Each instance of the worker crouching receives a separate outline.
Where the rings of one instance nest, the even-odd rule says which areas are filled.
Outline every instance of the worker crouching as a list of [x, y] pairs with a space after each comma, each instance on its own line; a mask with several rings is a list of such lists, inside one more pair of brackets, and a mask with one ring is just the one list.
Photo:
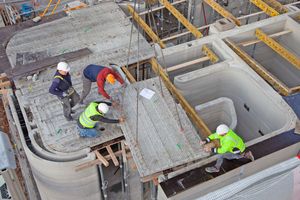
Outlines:
[[221, 148], [214, 148], [204, 147], [205, 152], [206, 151], [210, 151], [216, 153], [218, 153], [218, 157], [217, 162], [214, 167], [206, 167], [205, 170], [210, 173], [217, 172], [219, 172], [221, 166], [224, 158], [228, 159], [229, 160], [235, 159], [246, 158], [251, 159], [249, 160], [254, 161], [254, 158], [251, 152], [251, 151], [245, 153], [245, 145], [243, 141], [238, 135], [228, 128], [228, 126], [224, 124], [220, 124], [217, 128], [215, 133], [211, 135], [203, 141], [200, 142], [200, 146], [201, 145], [211, 142], [211, 140], [215, 139], [219, 139], [220, 141]]
[[54, 76], [52, 84], [49, 90], [50, 93], [56, 95], [59, 99], [61, 102], [63, 106], [63, 113], [65, 117], [68, 121], [72, 121], [73, 119], [71, 115], [72, 111], [71, 108], [75, 106], [79, 100], [79, 96], [78, 94], [72, 86], [72, 83], [70, 73], [69, 75], [70, 68], [67, 63], [63, 62], [59, 62], [57, 66], [57, 70]]
[[80, 137], [95, 137], [99, 136], [99, 133], [96, 129], [98, 120], [99, 121], [105, 123], [119, 123], [125, 120], [124, 116], [119, 119], [109, 119], [104, 117], [107, 112], [108, 112], [109, 108], [108, 106], [110, 106], [114, 107], [118, 105], [117, 103], [112, 103], [100, 101], [101, 102], [92, 102], [80, 116], [77, 122], [77, 127], [79, 131]]

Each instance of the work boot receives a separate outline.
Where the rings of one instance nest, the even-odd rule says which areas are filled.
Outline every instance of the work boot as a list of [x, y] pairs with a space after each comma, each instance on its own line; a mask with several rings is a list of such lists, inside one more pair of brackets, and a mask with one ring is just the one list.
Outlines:
[[74, 121], [73, 120], [72, 116], [68, 117], [65, 119], [70, 122], [70, 121]]
[[205, 170], [206, 172], [211, 173], [219, 172], [219, 168], [215, 168], [214, 166], [212, 167], [206, 167]]
[[245, 154], [245, 158], [247, 158], [251, 160], [252, 161], [254, 161], [254, 156], [253, 156], [251, 151], [250, 151], [246, 153]]

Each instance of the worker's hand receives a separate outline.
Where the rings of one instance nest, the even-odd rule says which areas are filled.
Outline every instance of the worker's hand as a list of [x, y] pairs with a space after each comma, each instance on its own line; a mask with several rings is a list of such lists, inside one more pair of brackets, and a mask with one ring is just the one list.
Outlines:
[[112, 103], [112, 106], [113, 108], [119, 104], [117, 103]]
[[114, 102], [113, 98], [111, 96], [109, 100], [111, 101], [109, 102]]
[[125, 117], [122, 117], [118, 120], [121, 122], [123, 122], [125, 119]]
[[205, 147], [204, 149], [206, 152], [211, 151], [211, 148]]
[[127, 87], [127, 83], [124, 82], [122, 85], [125, 89]]
[[202, 142], [201, 140], [200, 145], [203, 145], [207, 143], [207, 141], [205, 140], [203, 141]]

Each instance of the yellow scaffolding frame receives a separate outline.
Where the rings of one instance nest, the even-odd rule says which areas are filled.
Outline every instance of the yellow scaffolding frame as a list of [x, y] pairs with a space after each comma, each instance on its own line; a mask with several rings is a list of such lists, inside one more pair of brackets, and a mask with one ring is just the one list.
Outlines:
[[274, 50], [291, 63], [299, 69], [300, 69], [300, 59], [298, 58], [283, 47], [275, 41], [262, 31], [260, 29], [256, 28], [255, 35], [257, 38], [261, 40], [270, 47]]
[[161, 4], [162, 2], [166, 8], [181, 22], [194, 36], [198, 39], [203, 37], [202, 33], [187, 20], [181, 13], [166, 0], [160, 0]]
[[262, 66], [258, 63], [246, 53], [235, 44], [229, 39], [227, 37], [225, 43], [240, 57], [262, 77], [276, 89], [276, 90], [281, 92], [285, 95], [289, 95], [290, 91], [291, 93], [290, 89], [279, 80], [275, 77]]
[[213, 0], [204, 0], [204, 1], [220, 14], [225, 18], [229, 17], [233, 20], [234, 20], [237, 25], [240, 26], [242, 25], [241, 21], [240, 21], [236, 18], [229, 12]]
[[[134, 18], [138, 23], [139, 21], [139, 24], [147, 34], [153, 41], [154, 43], [158, 43], [159, 41], [159, 43], [161, 47], [161, 48], [165, 49], [166, 47], [164, 43], [160, 40], [159, 39], [157, 36], [150, 28], [141, 18], [137, 13], [138, 12], [134, 12], [134, 10], [128, 3], [127, 5], [127, 9], [129, 13], [133, 16], [134, 13]], [[152, 38], [152, 34], [153, 34], [153, 38]]]
[[279, 13], [274, 9], [264, 2], [260, 0], [249, 0], [257, 6], [262, 10], [272, 17], [279, 15]]
[[280, 13], [286, 13], [290, 11], [289, 9], [280, 3], [275, 0], [264, 0], [264, 2], [271, 6], [273, 8]]
[[207, 56], [208, 56], [213, 63], [214, 64], [218, 63], [219, 59], [212, 51], [206, 44], [203, 44], [203, 47], [202, 52]]
[[[150, 61], [152, 65], [153, 70], [160, 75], [164, 83], [170, 91], [173, 91], [173, 94], [174, 96], [181, 105], [185, 111], [191, 118], [204, 135], [207, 137], [212, 134], [211, 132], [189, 104], [180, 93], [176, 88], [169, 80], [165, 74], [163, 69], [156, 59], [154, 58], [150, 58]], [[215, 143], [217, 148], [220, 148], [220, 145], [218, 141], [216, 140], [214, 140], [214, 144]]]

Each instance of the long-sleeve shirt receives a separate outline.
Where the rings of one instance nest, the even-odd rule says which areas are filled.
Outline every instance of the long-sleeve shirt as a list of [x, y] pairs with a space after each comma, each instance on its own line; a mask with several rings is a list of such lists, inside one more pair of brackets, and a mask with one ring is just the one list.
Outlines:
[[[105, 116], [98, 115], [94, 115], [89, 118], [94, 121], [99, 121], [105, 123], [120, 123], [119, 119], [110, 119], [103, 117]], [[104, 103], [108, 105], [109, 106], [110, 106], [113, 104], [109, 102], [100, 101], [98, 102], [93, 102], [98, 104], [103, 103]], [[78, 126], [83, 129], [89, 129], [81, 125], [80, 121], [79, 123], [79, 119], [78, 117], [77, 124]], [[97, 105], [96, 108], [97, 110]]]
[[[63, 98], [63, 92], [69, 89], [69, 87], [64, 81], [59, 78], [54, 78], [52, 84], [49, 89], [49, 92], [54, 95], [56, 95], [61, 98]], [[70, 74], [68, 73], [65, 75], [61, 75], [57, 70], [54, 76], [60, 76], [68, 82], [71, 87], [72, 85], [72, 83]]]
[[114, 75], [114, 76], [121, 84], [125, 83], [123, 81], [117, 73], [111, 69], [106, 67], [97, 65], [93, 65], [91, 64], [85, 68], [83, 72], [85, 77], [93, 82], [95, 82], [96, 80], [98, 87], [99, 91], [105, 98], [110, 99], [110, 97], [106, 92], [104, 89], [104, 85], [106, 80], [107, 75], [110, 74]]

